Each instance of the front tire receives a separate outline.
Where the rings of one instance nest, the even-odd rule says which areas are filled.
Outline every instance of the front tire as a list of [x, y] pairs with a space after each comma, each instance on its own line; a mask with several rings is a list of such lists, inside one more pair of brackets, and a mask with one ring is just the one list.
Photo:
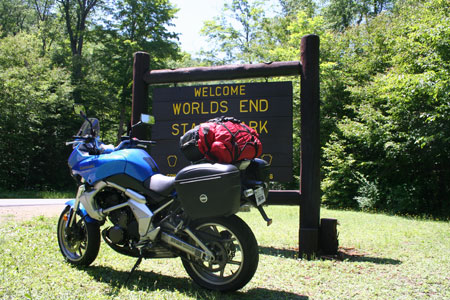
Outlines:
[[74, 265], [83, 266], [88, 266], [95, 260], [98, 254], [100, 246], [100, 230], [98, 224], [86, 222], [85, 218], [81, 218], [74, 214], [75, 219], [71, 228], [66, 228], [67, 222], [71, 206], [67, 206], [61, 214], [58, 221], [57, 234], [59, 247], [66, 261]]
[[183, 260], [183, 266], [191, 278], [200, 286], [210, 290], [225, 292], [235, 291], [246, 285], [252, 278], [257, 268], [259, 259], [258, 246], [254, 234], [245, 222], [237, 216], [233, 215], [229, 217], [213, 218], [205, 219], [193, 222], [190, 227], [196, 230], [194, 232], [202, 241], [214, 254], [215, 260], [208, 263], [202, 260], [190, 258]]

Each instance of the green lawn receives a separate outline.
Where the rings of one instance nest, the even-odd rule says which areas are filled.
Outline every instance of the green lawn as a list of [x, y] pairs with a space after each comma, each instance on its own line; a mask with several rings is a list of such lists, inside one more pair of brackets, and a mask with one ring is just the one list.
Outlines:
[[5, 198], [10, 198], [10, 199], [14, 198], [21, 199], [26, 198], [33, 199], [37, 198], [42, 199], [40, 198], [53, 199], [57, 199], [74, 198], [76, 195], [76, 189], [72, 190], [74, 191], [34, 191], [30, 190], [12, 191], [8, 191], [0, 190], [0, 199]]
[[179, 259], [145, 260], [126, 287], [122, 285], [136, 260], [115, 253], [102, 243], [99, 256], [91, 267], [80, 269], [72, 267], [65, 263], [58, 249], [56, 238], [56, 220], [41, 217], [25, 223], [11, 223], [0, 224], [0, 299], [300, 299], [450, 299], [450, 223], [357, 212], [351, 212], [322, 209], [322, 217], [338, 218], [340, 224], [338, 228], [340, 245], [345, 253], [342, 260], [302, 260], [297, 258], [298, 228], [298, 207], [272, 207], [265, 209], [274, 220], [273, 226], [267, 227], [256, 210], [240, 214], [249, 224], [254, 231], [260, 246], [260, 261], [258, 269], [252, 281], [239, 292], [225, 295], [209, 292], [199, 288], [187, 277]]

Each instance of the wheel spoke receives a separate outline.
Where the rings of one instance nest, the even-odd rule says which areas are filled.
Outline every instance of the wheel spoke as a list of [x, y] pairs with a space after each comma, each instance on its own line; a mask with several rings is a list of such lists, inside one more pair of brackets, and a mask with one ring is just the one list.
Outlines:
[[220, 234], [217, 228], [218, 227], [214, 225], [212, 226], [211, 226], [213, 231], [218, 234]]
[[242, 262], [238, 261], [236, 261], [230, 260], [232, 261], [228, 261], [227, 264], [236, 265], [240, 266]]

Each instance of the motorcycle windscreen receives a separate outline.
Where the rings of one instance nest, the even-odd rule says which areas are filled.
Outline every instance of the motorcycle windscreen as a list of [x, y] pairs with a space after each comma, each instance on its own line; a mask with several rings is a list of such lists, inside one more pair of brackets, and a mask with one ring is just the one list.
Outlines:
[[[89, 118], [89, 121], [87, 120], [83, 123], [77, 134], [77, 136], [86, 136], [91, 135], [92, 132], [93, 134], [95, 136], [99, 136], [100, 132], [100, 127], [98, 119], [94, 118]], [[92, 131], [91, 130], [92, 127]]]

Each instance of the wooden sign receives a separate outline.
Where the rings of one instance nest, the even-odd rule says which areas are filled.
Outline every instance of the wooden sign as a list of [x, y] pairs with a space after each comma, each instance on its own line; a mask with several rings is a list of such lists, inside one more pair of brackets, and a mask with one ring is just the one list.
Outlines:
[[199, 124], [220, 116], [228, 116], [237, 118], [258, 132], [263, 146], [263, 153], [261, 157], [271, 164], [271, 180], [282, 182], [292, 181], [292, 82], [272, 82], [270, 83], [249, 83], [195, 86], [167, 88], [155, 88], [153, 95], [153, 114], [157, 123], [152, 127], [152, 139], [158, 143], [152, 148], [151, 152], [163, 174], [174, 175], [182, 168], [190, 164], [179, 149], [179, 138], [187, 131]]

